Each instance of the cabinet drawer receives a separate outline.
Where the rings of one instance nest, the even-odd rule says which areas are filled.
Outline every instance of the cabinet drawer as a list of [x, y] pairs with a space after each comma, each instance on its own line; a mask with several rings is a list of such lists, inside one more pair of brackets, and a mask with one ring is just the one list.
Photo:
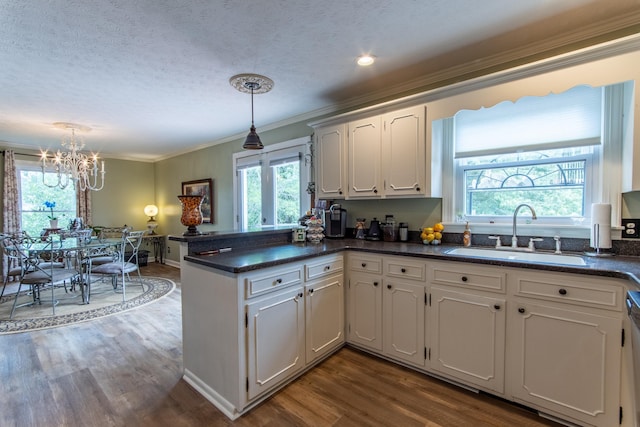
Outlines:
[[486, 269], [461, 264], [454, 266], [436, 266], [431, 268], [431, 281], [434, 283], [457, 286], [504, 293], [506, 289], [506, 274], [497, 272], [493, 269]]
[[350, 257], [349, 262], [349, 269], [352, 271], [362, 272], [374, 274], [382, 274], [382, 259], [377, 257], [364, 257], [358, 256], [356, 257]]
[[336, 257], [324, 257], [319, 261], [311, 263], [307, 263], [305, 266], [305, 278], [307, 281], [316, 279], [337, 272], [343, 271], [343, 256], [338, 256]]
[[247, 298], [265, 293], [273, 290], [280, 289], [293, 285], [298, 284], [302, 282], [302, 270], [301, 266], [290, 267], [284, 266], [276, 270], [261, 273], [245, 279], [246, 287], [246, 294]]
[[393, 277], [399, 277], [412, 280], [425, 281], [426, 277], [426, 266], [424, 263], [414, 262], [404, 259], [387, 259], [385, 262], [385, 275]]
[[520, 276], [515, 278], [516, 286], [516, 295], [579, 305], [590, 306], [618, 311], [622, 309], [622, 303], [624, 291], [623, 287], [615, 283], [609, 283], [604, 280], [598, 281], [586, 278], [578, 280], [568, 277], [538, 277]]

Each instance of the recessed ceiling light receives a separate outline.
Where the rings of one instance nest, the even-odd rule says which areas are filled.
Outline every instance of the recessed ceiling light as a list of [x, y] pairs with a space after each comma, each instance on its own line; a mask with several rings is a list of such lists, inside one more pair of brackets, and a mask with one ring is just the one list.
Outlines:
[[357, 64], [361, 66], [367, 66], [372, 65], [375, 61], [375, 56], [371, 55], [361, 55], [357, 60]]

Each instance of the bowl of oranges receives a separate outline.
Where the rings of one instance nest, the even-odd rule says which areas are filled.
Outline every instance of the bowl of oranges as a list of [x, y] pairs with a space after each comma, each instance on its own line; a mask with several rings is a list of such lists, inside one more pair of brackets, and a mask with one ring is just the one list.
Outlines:
[[442, 234], [444, 227], [442, 223], [437, 223], [432, 227], [424, 227], [421, 231], [420, 238], [425, 245], [440, 245], [442, 238]]

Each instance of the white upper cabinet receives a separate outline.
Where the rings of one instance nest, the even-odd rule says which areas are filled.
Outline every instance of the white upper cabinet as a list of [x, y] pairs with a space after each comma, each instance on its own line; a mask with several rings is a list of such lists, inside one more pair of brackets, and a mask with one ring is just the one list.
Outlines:
[[[431, 191], [438, 186], [439, 178], [434, 179], [430, 176], [432, 163], [439, 158], [439, 154], [427, 149], [431, 139], [426, 137], [426, 109], [424, 105], [413, 107], [395, 111], [342, 121], [336, 118], [332, 124], [325, 124], [315, 128], [316, 176], [316, 190], [318, 199], [369, 199], [376, 198], [440, 196], [440, 190]], [[439, 169], [433, 172], [439, 174]]]
[[348, 179], [349, 183], [348, 198], [381, 197], [383, 184], [381, 177], [381, 160], [382, 126], [380, 117], [376, 116], [352, 122], [348, 126], [349, 131], [348, 142]]
[[426, 166], [427, 162], [426, 156], [425, 123], [425, 106], [416, 107], [386, 114], [383, 118], [384, 130], [383, 134], [382, 149], [384, 184], [384, 192], [386, 196], [409, 196], [424, 195], [426, 190], [425, 185]]
[[395, 111], [381, 113], [364, 117], [360, 115], [353, 118], [336, 119], [315, 128], [316, 178], [316, 191], [318, 199], [357, 199], [435, 197], [441, 197], [440, 182], [440, 152], [431, 148], [431, 138], [427, 138], [426, 106], [420, 105]]
[[426, 195], [425, 186], [425, 178], [427, 171], [425, 128], [425, 106], [419, 106], [351, 122], [347, 125], [349, 130], [348, 141], [348, 198], [418, 197]]
[[316, 193], [318, 198], [323, 199], [343, 199], [346, 194], [346, 145], [347, 133], [346, 123], [318, 128], [315, 132], [316, 151]]

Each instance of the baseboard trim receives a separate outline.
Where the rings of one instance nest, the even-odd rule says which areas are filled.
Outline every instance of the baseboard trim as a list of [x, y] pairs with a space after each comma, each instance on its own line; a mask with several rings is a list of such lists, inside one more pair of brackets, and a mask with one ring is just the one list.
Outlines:
[[219, 394], [187, 369], [184, 369], [183, 379], [217, 408], [227, 417], [233, 421], [242, 415], [233, 404], [225, 399]]

